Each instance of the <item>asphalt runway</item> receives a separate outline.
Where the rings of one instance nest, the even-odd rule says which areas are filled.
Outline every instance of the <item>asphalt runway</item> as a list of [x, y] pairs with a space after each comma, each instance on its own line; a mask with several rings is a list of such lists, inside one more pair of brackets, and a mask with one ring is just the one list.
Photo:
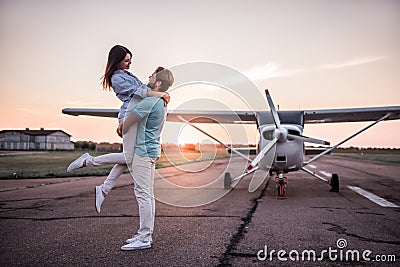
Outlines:
[[[137, 204], [134, 198], [132, 180], [129, 174], [124, 174], [103, 204], [101, 214], [97, 214], [94, 208], [94, 186], [100, 184], [106, 177], [91, 177], [0, 181], [0, 207], [1, 237], [0, 266], [236, 266], [399, 266], [400, 254], [400, 164], [392, 164], [339, 158], [328, 156], [317, 161], [310, 168], [322, 176], [338, 172], [340, 179], [340, 193], [332, 193], [328, 185], [302, 171], [288, 174], [287, 199], [278, 201], [274, 178], [268, 178], [256, 192], [248, 193], [249, 178], [243, 178], [231, 192], [223, 188], [224, 171], [230, 171], [233, 176], [239, 175], [243, 167], [239, 158], [218, 160], [209, 165], [204, 163], [159, 169], [158, 182], [162, 177], [177, 186], [166, 186], [156, 191], [156, 221], [153, 248], [136, 251], [121, 251], [120, 247], [137, 229], [139, 221]], [[390, 202], [395, 207], [382, 207], [346, 186], [356, 186]], [[186, 190], [185, 186], [197, 187], [195, 190]], [[208, 204], [193, 207], [202, 203]]]

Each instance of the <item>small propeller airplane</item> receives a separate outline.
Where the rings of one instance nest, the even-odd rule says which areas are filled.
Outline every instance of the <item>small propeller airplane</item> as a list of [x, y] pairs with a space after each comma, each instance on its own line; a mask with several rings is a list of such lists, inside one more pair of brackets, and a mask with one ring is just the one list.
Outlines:
[[[292, 111], [277, 111], [268, 90], [265, 90], [267, 101], [270, 107], [270, 111], [188, 111], [177, 110], [168, 112], [167, 121], [174, 122], [182, 122], [188, 124], [219, 143], [227, 149], [245, 159], [248, 163], [247, 167], [241, 175], [233, 179], [229, 173], [225, 173], [225, 187], [230, 187], [244, 177], [259, 170], [271, 174], [276, 174], [275, 181], [279, 199], [286, 199], [285, 194], [287, 179], [283, 174], [301, 170], [331, 185], [331, 191], [339, 192], [339, 178], [337, 174], [333, 174], [330, 181], [307, 168], [309, 164], [319, 159], [344, 143], [382, 121], [400, 119], [400, 106], [373, 107], [359, 108], [314, 110]], [[256, 156], [251, 158], [241, 152], [240, 148], [235, 148], [224, 143], [195, 125], [199, 123], [244, 124], [257, 124], [260, 138], [257, 148]], [[302, 136], [304, 124], [321, 123], [361, 122], [364, 121], [372, 121], [372, 123], [331, 147], [328, 141]], [[118, 109], [64, 108], [62, 113], [75, 116], [82, 115], [108, 117], [117, 117]], [[319, 153], [305, 162], [305, 143], [311, 143], [323, 146]], [[249, 192], [254, 192], [263, 182], [267, 175], [253, 176], [249, 186]]]

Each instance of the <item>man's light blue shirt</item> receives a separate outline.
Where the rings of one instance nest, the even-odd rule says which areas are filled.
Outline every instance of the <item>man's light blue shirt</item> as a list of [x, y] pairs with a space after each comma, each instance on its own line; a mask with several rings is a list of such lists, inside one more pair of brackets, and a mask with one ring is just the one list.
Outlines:
[[139, 119], [137, 132], [136, 143], [134, 153], [142, 157], [156, 158], [160, 157], [160, 138], [166, 115], [166, 108], [164, 105], [164, 99], [157, 97], [147, 97], [137, 104], [133, 112]]

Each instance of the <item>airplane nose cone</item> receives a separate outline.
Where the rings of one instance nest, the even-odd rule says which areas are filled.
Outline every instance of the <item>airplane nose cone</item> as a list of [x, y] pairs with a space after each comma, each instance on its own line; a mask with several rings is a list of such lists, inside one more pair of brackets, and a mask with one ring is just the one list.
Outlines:
[[287, 129], [283, 128], [280, 128], [275, 130], [275, 137], [279, 140], [277, 141], [281, 143], [286, 141], [287, 139], [288, 132]]

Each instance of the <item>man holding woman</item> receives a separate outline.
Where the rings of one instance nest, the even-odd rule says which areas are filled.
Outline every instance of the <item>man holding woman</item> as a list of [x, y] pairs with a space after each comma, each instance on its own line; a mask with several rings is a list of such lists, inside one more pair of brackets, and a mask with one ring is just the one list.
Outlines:
[[174, 79], [172, 72], [160, 67], [150, 76], [147, 86], [140, 82], [134, 75], [127, 71], [130, 65], [132, 53], [123, 46], [114, 46], [110, 51], [103, 81], [103, 88], [113, 89], [119, 99], [123, 102], [118, 117], [120, 121], [117, 132], [124, 140], [123, 153], [114, 153], [92, 158], [87, 152], [70, 164], [67, 170], [69, 172], [75, 169], [88, 166], [96, 166], [112, 163], [116, 164], [102, 185], [96, 187], [96, 210], [100, 214], [100, 208], [105, 196], [115, 184], [116, 180], [125, 170], [128, 164], [132, 166], [131, 171], [134, 181], [134, 190], [139, 209], [140, 224], [139, 229], [133, 237], [126, 240], [127, 244], [121, 247], [122, 250], [132, 250], [150, 248], [152, 243], [152, 235], [154, 227], [155, 212], [154, 185], [155, 164], [161, 152], [160, 138], [166, 115], [166, 109], [164, 101], [169, 103], [169, 96], [166, 92], [173, 83]]

